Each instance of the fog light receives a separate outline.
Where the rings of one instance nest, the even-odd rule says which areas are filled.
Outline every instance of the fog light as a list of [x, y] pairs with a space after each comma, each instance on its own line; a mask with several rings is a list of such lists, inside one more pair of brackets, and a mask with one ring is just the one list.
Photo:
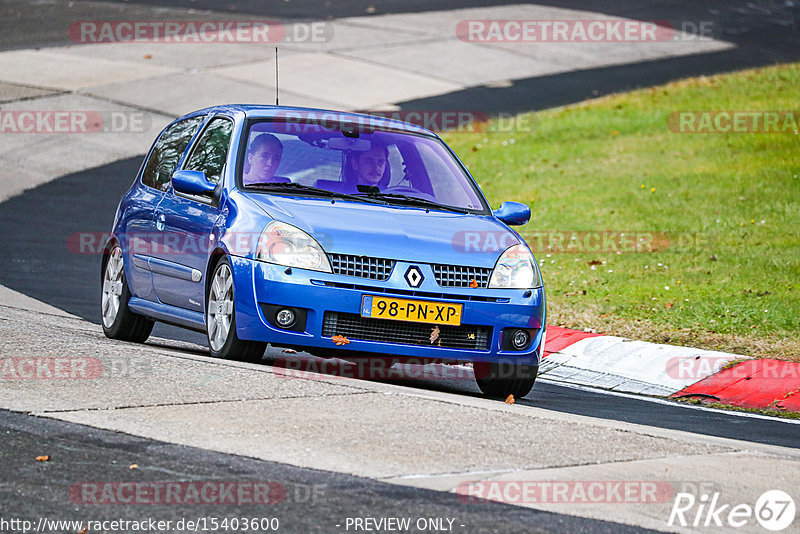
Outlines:
[[275, 319], [278, 325], [283, 328], [288, 328], [292, 326], [295, 322], [296, 318], [294, 311], [288, 308], [283, 308], [276, 313]]
[[520, 350], [524, 349], [528, 344], [530, 340], [529, 333], [525, 330], [518, 329], [514, 331], [512, 339], [512, 343], [515, 349]]

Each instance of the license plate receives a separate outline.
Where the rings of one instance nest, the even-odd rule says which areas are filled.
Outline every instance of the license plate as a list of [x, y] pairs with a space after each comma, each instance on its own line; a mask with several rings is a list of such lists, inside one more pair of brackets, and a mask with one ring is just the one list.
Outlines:
[[365, 295], [362, 297], [361, 316], [375, 318], [402, 321], [451, 325], [457, 326], [461, 324], [462, 310], [462, 304], [443, 303]]

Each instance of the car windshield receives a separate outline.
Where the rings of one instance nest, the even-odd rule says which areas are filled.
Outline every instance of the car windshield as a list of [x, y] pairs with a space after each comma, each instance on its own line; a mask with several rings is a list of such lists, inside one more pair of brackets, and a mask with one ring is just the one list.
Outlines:
[[344, 196], [353, 200], [379, 200], [383, 203], [435, 209], [439, 206], [460, 211], [487, 211], [487, 207], [476, 185], [441, 141], [431, 137], [377, 128], [371, 124], [324, 120], [308, 120], [267, 119], [250, 123], [246, 136], [247, 145], [240, 171], [240, 186], [259, 192], [286, 192], [296, 195], [314, 195], [315, 189]]

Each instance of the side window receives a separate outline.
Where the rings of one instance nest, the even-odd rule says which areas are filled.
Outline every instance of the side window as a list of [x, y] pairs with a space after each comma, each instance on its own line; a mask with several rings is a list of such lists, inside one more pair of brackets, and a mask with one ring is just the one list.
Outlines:
[[197, 116], [174, 124], [167, 128], [156, 143], [144, 169], [142, 177], [143, 184], [163, 191], [167, 189], [171, 177], [180, 158], [192, 137], [204, 120], [204, 116]]
[[217, 183], [221, 177], [223, 168], [227, 158], [233, 124], [231, 120], [223, 118], [215, 118], [210, 123], [197, 142], [188, 160], [184, 166], [184, 170], [195, 170], [204, 172], [209, 181]]

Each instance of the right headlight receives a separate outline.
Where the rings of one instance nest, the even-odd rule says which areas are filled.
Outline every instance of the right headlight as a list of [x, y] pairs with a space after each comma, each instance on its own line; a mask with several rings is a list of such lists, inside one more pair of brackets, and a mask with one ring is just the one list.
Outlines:
[[542, 286], [541, 274], [531, 252], [524, 244], [517, 244], [505, 250], [494, 267], [489, 283], [489, 288], [528, 289]]
[[327, 272], [332, 272], [326, 255], [321, 246], [307, 233], [289, 224], [277, 221], [272, 221], [266, 226], [259, 239], [256, 252], [256, 259], [280, 265]]

